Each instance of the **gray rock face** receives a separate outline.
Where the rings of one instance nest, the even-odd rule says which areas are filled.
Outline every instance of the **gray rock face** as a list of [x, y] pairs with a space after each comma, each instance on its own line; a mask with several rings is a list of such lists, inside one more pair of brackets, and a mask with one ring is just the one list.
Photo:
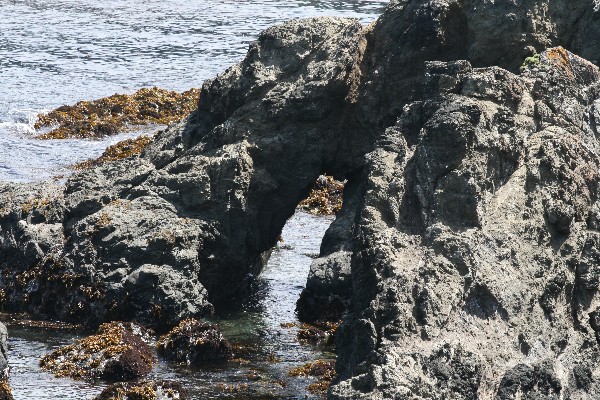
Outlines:
[[553, 46], [562, 46], [585, 58], [594, 62], [600, 61], [600, 46], [595, 38], [600, 32], [600, 15], [597, 3], [593, 0], [550, 1], [546, 0], [485, 0], [481, 1], [459, 0], [392, 0], [386, 11], [370, 29], [366, 36], [368, 42], [362, 69], [365, 73], [362, 78], [359, 119], [367, 124], [377, 123], [377, 127], [383, 129], [393, 125], [405, 105], [422, 95], [424, 82], [424, 66], [426, 61], [436, 61], [469, 60], [474, 67], [499, 66], [515, 73], [526, 56]]
[[[0, 285], [8, 294], [9, 309], [30, 311], [94, 325], [105, 320], [134, 319], [165, 328], [184, 318], [211, 314], [214, 304], [229, 300], [259, 273], [287, 220], [323, 171], [342, 172], [353, 169], [363, 150], [350, 144], [362, 142], [358, 132], [343, 131], [339, 123], [354, 100], [363, 45], [362, 26], [354, 19], [321, 18], [287, 23], [264, 31], [256, 44], [252, 45], [245, 60], [204, 85], [200, 107], [189, 119], [164, 131], [142, 156], [92, 169], [71, 177], [64, 188], [47, 201], [28, 200], [28, 194], [39, 188], [14, 185], [4, 188], [7, 210], [0, 220], [4, 237], [0, 265], [7, 272]], [[33, 204], [26, 214], [22, 208], [27, 201]]]
[[[352, 310], [340, 335], [337, 384], [331, 390], [331, 398], [457, 398], [537, 399], [588, 398], [600, 389], [595, 373], [600, 354], [595, 331], [598, 287], [594, 270], [599, 266], [598, 232], [589, 222], [597, 212], [600, 163], [598, 133], [592, 119], [600, 85], [598, 68], [558, 48], [542, 54], [542, 65], [521, 77], [496, 67], [473, 69], [466, 62], [428, 63], [426, 73], [428, 91], [418, 102], [408, 105], [397, 123], [387, 131], [375, 150], [367, 155], [362, 206], [355, 229], [355, 250], [352, 267]], [[419, 132], [412, 145], [407, 138], [410, 132]]]
[[204, 85], [199, 108], [187, 120], [164, 131], [141, 156], [86, 171], [71, 178], [64, 189], [35, 185], [4, 185], [0, 190], [4, 206], [0, 215], [0, 287], [10, 308], [93, 323], [110, 319], [135, 319], [163, 327], [183, 318], [204, 315], [237, 292], [260, 271], [285, 222], [321, 173], [348, 179], [343, 209], [324, 237], [320, 258], [314, 261], [298, 310], [305, 320], [337, 318], [346, 312], [339, 334], [337, 378], [329, 393], [331, 399], [431, 398], [436, 399], [586, 399], [600, 392], [598, 364], [600, 329], [600, 233], [599, 172], [600, 73], [594, 65], [560, 48], [549, 49], [520, 76], [516, 73], [525, 56], [559, 44], [593, 61], [600, 60], [598, 6], [594, 1], [525, 1], [408, 0], [392, 2], [379, 21], [365, 29], [353, 20], [326, 18], [294, 21], [266, 30], [244, 60]]

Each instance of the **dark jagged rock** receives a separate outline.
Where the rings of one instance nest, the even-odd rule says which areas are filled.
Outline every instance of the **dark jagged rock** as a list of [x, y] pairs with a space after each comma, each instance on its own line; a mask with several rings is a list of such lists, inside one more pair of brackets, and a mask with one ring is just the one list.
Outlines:
[[179, 400], [187, 400], [187, 392], [180, 383], [171, 381], [137, 381], [139, 382], [122, 383], [118, 383], [111, 385], [102, 391], [94, 400], [166, 400], [170, 399]]
[[[498, 67], [474, 69], [463, 62], [427, 64], [428, 93], [415, 104], [408, 105], [396, 125], [388, 129], [378, 148], [367, 156], [362, 206], [358, 216], [352, 274], [353, 290], [351, 314], [339, 334], [338, 383], [332, 387], [331, 398], [401, 398], [430, 393], [435, 398], [513, 398], [518, 392], [525, 398], [583, 398], [597, 392], [599, 383], [591, 372], [600, 354], [589, 313], [595, 311], [597, 254], [593, 248], [600, 237], [588, 222], [597, 211], [600, 160], [596, 129], [591, 123], [600, 86], [597, 67], [559, 48], [542, 53], [541, 66], [522, 78]], [[412, 143], [407, 139], [410, 132], [419, 132]]]
[[[8, 272], [0, 284], [9, 292], [10, 310], [25, 310], [93, 324], [112, 319], [136, 319], [163, 329], [186, 317], [198, 317], [210, 314], [214, 305], [227, 300], [239, 292], [260, 272], [285, 222], [322, 172], [338, 173], [352, 168], [360, 148], [349, 146], [349, 139], [336, 121], [342, 118], [353, 98], [360, 57], [362, 26], [355, 20], [325, 18], [291, 22], [265, 31], [251, 48], [246, 59], [204, 86], [199, 109], [186, 121], [167, 129], [149, 145], [141, 156], [107, 164], [81, 172], [69, 179], [63, 193], [57, 194], [56, 219], [28, 221], [19, 206], [21, 193], [34, 189], [29, 185], [11, 185], [6, 188], [7, 214], [0, 221], [8, 239], [2, 242], [4, 254], [14, 254], [17, 268], [7, 259], [0, 263]], [[57, 227], [57, 237], [44, 238], [48, 243], [44, 247], [15, 229], [48, 230]], [[18, 286], [17, 274], [38, 277], [50, 270], [57, 276], [63, 274], [69, 277], [68, 284], [31, 279]], [[40, 297], [57, 297], [56, 301], [40, 301]], [[93, 296], [77, 293], [80, 286]], [[31, 211], [39, 214], [36, 202]], [[282, 163], [272, 164], [277, 157]]]
[[77, 379], [102, 379], [110, 381], [119, 381], [139, 379], [147, 375], [151, 370], [156, 360], [151, 348], [143, 339], [145, 335], [144, 329], [135, 324], [114, 322], [101, 325], [96, 335], [90, 336], [77, 341], [73, 344], [55, 350], [51, 353], [44, 356], [40, 362], [41, 368], [50, 371], [58, 377], [69, 377]]
[[[364, 28], [354, 20], [324, 18], [294, 21], [265, 30], [243, 61], [204, 85], [198, 109], [185, 121], [159, 134], [140, 156], [99, 166], [75, 175], [51, 197], [43, 185], [3, 185], [0, 191], [3, 207], [0, 216], [0, 285], [7, 308], [96, 323], [113, 318], [137, 319], [165, 328], [186, 317], [202, 316], [243, 289], [261, 269], [284, 224], [321, 173], [347, 180], [343, 208], [325, 236], [297, 310], [304, 320], [334, 319], [347, 312], [337, 336], [339, 359], [330, 398], [509, 398], [518, 392], [524, 397], [588, 398], [599, 391], [598, 364], [600, 255], [599, 152], [600, 93], [598, 68], [573, 53], [595, 62], [600, 59], [598, 6], [592, 1], [504, 0], [476, 2], [464, 0], [396, 0], [374, 25]], [[523, 65], [526, 56], [543, 52]]]
[[233, 354], [232, 347], [226, 339], [217, 325], [213, 325], [192, 319], [186, 319], [168, 333], [162, 336], [159, 340], [157, 345], [158, 353], [165, 358], [169, 360], [183, 362], [193, 366], [201, 365], [207, 362], [220, 361], [224, 361], [232, 358]]

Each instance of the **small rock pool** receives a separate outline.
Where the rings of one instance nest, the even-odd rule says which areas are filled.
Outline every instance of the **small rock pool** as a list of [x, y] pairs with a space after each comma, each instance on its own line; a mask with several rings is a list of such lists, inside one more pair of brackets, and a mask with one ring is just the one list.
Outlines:
[[[289, 373], [290, 369], [318, 359], [334, 359], [332, 348], [324, 344], [314, 344], [297, 341], [298, 321], [295, 315], [295, 304], [305, 284], [312, 259], [318, 255], [321, 239], [334, 217], [315, 216], [299, 211], [287, 223], [282, 233], [282, 241], [274, 250], [267, 266], [256, 283], [256, 290], [238, 309], [225, 312], [215, 319], [228, 339], [237, 350], [234, 361], [192, 369], [184, 365], [174, 365], [161, 360], [151, 374], [150, 378], [177, 380], [188, 389], [190, 399], [304, 399], [319, 398], [319, 394], [311, 394], [306, 387], [315, 382], [315, 378], [292, 377]], [[56, 377], [39, 369], [38, 362], [42, 355], [56, 348], [70, 343], [82, 335], [63, 330], [20, 325], [6, 321], [9, 331], [9, 348], [10, 382], [16, 400], [35, 399], [58, 399], [81, 400], [93, 399], [106, 386], [106, 382], [88, 382]]]

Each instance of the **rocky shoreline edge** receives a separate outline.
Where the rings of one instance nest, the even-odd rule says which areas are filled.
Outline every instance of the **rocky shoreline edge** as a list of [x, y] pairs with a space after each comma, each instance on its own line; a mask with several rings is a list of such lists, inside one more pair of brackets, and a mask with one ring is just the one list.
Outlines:
[[299, 303], [298, 316], [308, 321], [344, 318], [337, 336], [336, 374], [327, 396], [332, 399], [407, 398], [555, 399], [589, 398], [600, 391], [597, 368], [599, 358], [600, 178], [599, 114], [600, 85], [597, 8], [592, 1], [469, 2], [467, 0], [393, 1], [376, 23], [364, 28], [356, 20], [335, 18], [296, 20], [265, 30], [242, 61], [202, 86], [198, 108], [186, 119], [162, 131], [139, 155], [91, 167], [70, 177], [65, 184], [0, 184], [0, 286], [4, 309], [97, 326], [106, 321], [136, 321], [163, 331], [187, 318], [203, 318], [242, 292], [260, 272], [286, 221], [323, 173], [345, 182], [342, 207], [325, 236]]

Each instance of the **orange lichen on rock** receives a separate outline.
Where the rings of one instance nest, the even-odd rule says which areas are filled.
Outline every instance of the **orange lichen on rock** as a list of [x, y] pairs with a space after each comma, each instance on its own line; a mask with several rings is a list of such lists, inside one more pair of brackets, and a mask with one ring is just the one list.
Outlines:
[[200, 89], [191, 89], [185, 92], [180, 93], [155, 87], [141, 89], [131, 95], [118, 94], [92, 101], [81, 101], [72, 106], [62, 106], [46, 114], [38, 116], [38, 119], [34, 125], [35, 129], [53, 128], [37, 137], [41, 139], [55, 139], [101, 137], [115, 134], [122, 131], [131, 125], [158, 124], [167, 124], [177, 121], [192, 112], [197, 106], [200, 94]]

